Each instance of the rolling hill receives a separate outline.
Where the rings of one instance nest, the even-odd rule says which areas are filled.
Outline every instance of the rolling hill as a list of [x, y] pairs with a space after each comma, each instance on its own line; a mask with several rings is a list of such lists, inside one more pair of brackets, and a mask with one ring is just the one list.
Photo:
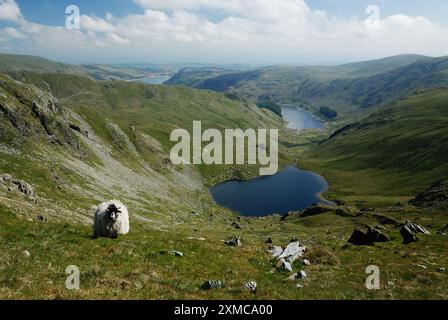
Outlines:
[[[296, 299], [447, 299], [448, 276], [442, 268], [448, 264], [446, 235], [436, 233], [447, 224], [446, 211], [432, 206], [433, 199], [440, 199], [438, 181], [447, 176], [448, 94], [446, 88], [424, 90], [420, 87], [444, 87], [446, 62], [442, 59], [409, 56], [373, 63], [349, 65], [330, 72], [326, 67], [297, 69], [280, 66], [239, 73], [237, 77], [225, 72], [222, 79], [210, 78], [206, 83], [227, 90], [223, 93], [180, 86], [151, 85], [121, 81], [98, 81], [72, 67], [41, 60], [9, 57], [0, 79], [0, 299]], [[202, 120], [204, 128], [280, 128], [280, 165], [294, 163], [324, 175], [332, 186], [324, 197], [339, 204], [329, 208], [317, 208], [321, 214], [304, 217], [301, 212], [257, 218], [239, 216], [215, 204], [208, 192], [209, 185], [233, 179], [247, 179], [258, 174], [258, 168], [251, 166], [174, 166], [169, 159], [171, 130], [178, 128], [190, 129], [193, 120]], [[377, 89], [384, 104], [369, 107], [359, 118], [347, 117], [348, 124], [334, 131], [296, 133], [285, 129], [284, 124], [274, 112], [279, 107], [269, 101], [286, 101], [297, 86], [314, 83], [326, 96], [309, 96], [310, 101], [323, 101], [337, 95], [326, 87], [333, 81], [347, 81], [347, 88], [338, 86], [339, 102], [351, 100], [354, 87], [364, 96]], [[120, 199], [129, 207], [131, 232], [117, 239], [92, 239], [92, 206], [111, 198]], [[284, 246], [297, 237], [306, 250], [307, 263], [299, 259], [292, 264], [294, 270], [306, 270], [307, 278], [299, 279], [278, 269], [266, 243], [268, 237], [276, 246]], [[390, 241], [369, 246], [355, 246], [346, 244], [354, 229], [374, 225], [390, 237]], [[416, 221], [433, 233], [405, 246], [398, 227], [408, 220]], [[373, 263], [381, 268], [382, 290], [365, 290], [366, 267]], [[73, 291], [66, 289], [66, 267], [77, 265], [81, 273], [81, 290]], [[231, 92], [246, 92], [246, 97], [270, 97], [260, 106]], [[214, 278], [225, 285], [215, 290], [203, 290], [203, 283]], [[424, 205], [416, 207], [406, 203], [421, 191]], [[241, 237], [242, 247], [228, 247], [224, 241], [236, 236]], [[244, 286], [249, 281], [257, 281], [257, 292], [248, 292]], [[390, 70], [401, 61], [407, 65]], [[388, 88], [390, 80], [398, 87]]]
[[[354, 63], [331, 67], [299, 67], [277, 66], [241, 72], [231, 72], [220, 70], [218, 74], [191, 70], [177, 74], [167, 84], [171, 83], [190, 85], [198, 88], [219, 91], [231, 92], [257, 101], [268, 100], [279, 103], [294, 103], [317, 112], [322, 107], [329, 107], [335, 110], [343, 117], [350, 117], [354, 114], [363, 114], [365, 110], [388, 104], [412, 93], [416, 90], [442, 87], [448, 84], [448, 58], [433, 58], [416, 55], [403, 55], [376, 60]], [[202, 76], [203, 80], [199, 81]]]

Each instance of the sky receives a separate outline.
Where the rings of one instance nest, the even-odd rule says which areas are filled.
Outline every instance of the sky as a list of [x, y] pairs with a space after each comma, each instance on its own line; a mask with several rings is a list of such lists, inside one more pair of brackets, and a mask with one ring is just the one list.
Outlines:
[[[438, 56], [448, 55], [448, 1], [442, 0], [210, 0], [0, 0], [0, 53], [30, 54], [68, 63], [219, 63], [325, 65], [372, 59], [401, 54], [411, 53]], [[67, 7], [75, 5], [78, 10], [66, 12]]]

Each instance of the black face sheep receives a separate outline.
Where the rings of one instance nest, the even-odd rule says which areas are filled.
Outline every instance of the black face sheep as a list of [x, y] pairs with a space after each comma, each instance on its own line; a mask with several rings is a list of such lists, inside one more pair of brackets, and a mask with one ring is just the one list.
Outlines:
[[125, 235], [129, 233], [129, 217], [127, 208], [121, 202], [116, 200], [112, 200], [101, 204], [95, 209], [94, 216], [94, 235], [93, 233], [94, 238], [103, 237], [112, 238], [114, 239], [118, 237], [118, 235]]

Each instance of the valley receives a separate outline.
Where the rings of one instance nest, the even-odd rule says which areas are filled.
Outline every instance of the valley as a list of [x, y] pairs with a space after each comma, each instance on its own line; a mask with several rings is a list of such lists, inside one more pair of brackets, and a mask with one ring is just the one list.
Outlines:
[[[448, 153], [446, 141], [448, 134], [448, 100], [446, 59], [408, 55], [333, 67], [272, 67], [254, 70], [189, 69], [178, 72], [164, 86], [113, 80], [96, 80], [76, 67], [33, 58], [9, 57], [0, 69], [0, 298], [9, 299], [290, 299], [448, 299], [447, 244], [444, 228], [448, 224], [445, 183], [431, 191], [438, 204], [414, 205], [410, 200], [448, 176]], [[288, 172], [289, 168], [313, 171], [328, 180], [328, 191], [322, 195], [329, 203], [312, 206], [312, 201], [301, 210], [278, 212], [263, 217], [243, 216], [217, 205], [209, 191], [210, 187], [228, 181], [245, 181], [258, 177], [260, 167], [244, 165], [175, 165], [170, 162], [171, 130], [182, 128], [192, 132], [194, 121], [202, 121], [203, 128], [227, 129], [274, 128], [279, 130], [279, 165]], [[116, 197], [127, 204], [131, 215], [131, 233], [115, 240], [91, 238], [91, 206]], [[338, 113], [319, 130], [293, 131], [282, 118], [270, 109], [257, 106], [259, 101], [271, 101], [280, 105], [292, 104], [317, 115], [324, 106]], [[299, 259], [291, 264], [295, 271], [306, 270], [306, 279], [290, 279], [290, 274], [280, 270], [268, 251], [273, 245], [285, 246], [295, 237], [307, 248], [305, 255], [310, 265]], [[347, 244], [354, 229], [378, 225], [391, 241], [367, 246]], [[400, 228], [409, 219], [427, 228], [432, 234], [419, 236], [419, 241], [404, 246]], [[70, 291], [65, 288], [65, 268], [75, 264], [81, 269], [81, 291]], [[372, 291], [365, 288], [366, 267], [377, 264], [381, 271], [381, 289]], [[7, 174], [32, 186], [33, 194], [14, 187], [9, 178], [1, 174]], [[217, 290], [204, 290], [201, 285], [208, 280], [221, 280], [224, 286]], [[244, 283], [255, 280], [258, 285], [256, 292], [245, 291]], [[224, 243], [234, 236], [240, 238], [242, 246], [232, 247]], [[282, 189], [274, 184], [262, 192]], [[183, 253], [181, 257], [170, 254], [173, 250]], [[289, 191], [296, 191], [300, 187], [292, 184]], [[314, 196], [326, 188], [311, 191]]]

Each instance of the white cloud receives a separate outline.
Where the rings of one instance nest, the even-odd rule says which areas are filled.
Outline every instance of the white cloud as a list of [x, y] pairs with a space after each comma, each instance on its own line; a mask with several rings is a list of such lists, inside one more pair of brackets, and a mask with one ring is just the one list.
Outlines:
[[15, 1], [16, 0], [0, 0], [0, 20], [15, 21], [19, 20], [21, 17], [21, 15], [19, 7]]
[[[380, 21], [381, 29], [369, 31], [363, 19], [334, 17], [323, 11], [313, 10], [302, 0], [135, 0], [142, 8], [142, 13], [121, 17], [108, 13], [104, 18], [85, 15], [81, 16], [81, 30], [75, 31], [63, 28], [32, 23], [22, 18], [18, 20], [16, 29], [7, 31], [7, 39], [2, 37], [3, 44], [9, 40], [11, 45], [17, 44], [32, 54], [45, 55], [55, 58], [60, 56], [66, 59], [105, 61], [152, 61], [257, 62], [270, 63], [293, 62], [301, 63], [358, 60], [403, 53], [418, 53], [432, 55], [442, 55], [448, 53], [448, 42], [440, 40], [448, 38], [448, 30], [424, 17], [400, 15], [385, 17]], [[201, 14], [203, 8], [219, 10], [223, 19], [214, 22]], [[16, 2], [9, 0], [10, 5]], [[0, 0], [3, 5], [6, 0]]]
[[86, 15], [82, 15], [81, 18], [80, 25], [81, 23], [83, 29], [90, 31], [99, 32], [113, 32], [115, 31], [115, 27], [109, 22], [112, 18], [108, 14], [107, 18], [109, 21], [104, 20], [104, 19], [93, 16], [91, 17]]

